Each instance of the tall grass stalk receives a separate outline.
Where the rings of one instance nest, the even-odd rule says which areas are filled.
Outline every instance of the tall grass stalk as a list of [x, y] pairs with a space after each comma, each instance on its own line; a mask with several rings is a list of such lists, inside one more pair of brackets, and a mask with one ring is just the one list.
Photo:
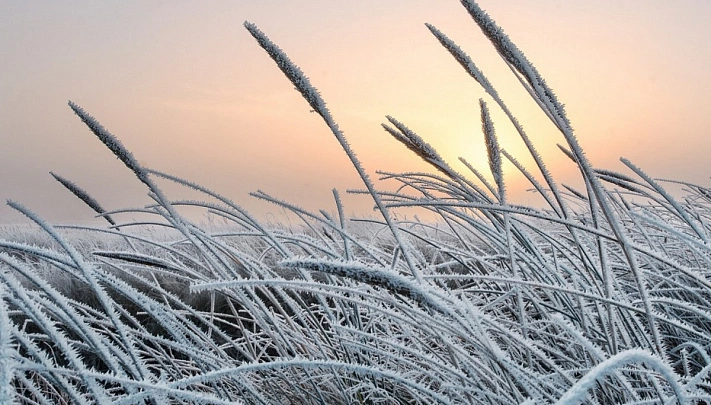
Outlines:
[[252, 23], [247, 22], [243, 24], [261, 46], [269, 55], [302, 95], [317, 114], [321, 117], [332, 132], [347, 155], [373, 199], [388, 225], [399, 246], [411, 273], [416, 279], [421, 280], [420, 273], [409, 252], [409, 248], [402, 239], [400, 232], [380, 198], [372, 181], [353, 151], [342, 132], [334, 120], [319, 93], [311, 84], [309, 80], [303, 73], [300, 68], [293, 63], [283, 51]]

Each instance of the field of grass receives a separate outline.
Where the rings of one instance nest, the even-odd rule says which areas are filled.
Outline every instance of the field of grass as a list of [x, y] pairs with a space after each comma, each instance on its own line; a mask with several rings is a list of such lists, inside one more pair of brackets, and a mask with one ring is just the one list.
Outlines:
[[[113, 403], [118, 404], [441, 404], [578, 404], [690, 404], [711, 402], [711, 248], [711, 188], [652, 178], [626, 159], [627, 174], [596, 168], [588, 161], [571, 128], [563, 107], [532, 64], [473, 0], [462, 0], [463, 6], [560, 133], [561, 151], [577, 165], [584, 188], [577, 190], [557, 183], [536, 151], [533, 142], [473, 60], [439, 29], [428, 25], [432, 34], [488, 95], [480, 102], [483, 142], [487, 150], [493, 183], [465, 162], [471, 173], [459, 174], [427, 142], [395, 118], [387, 117], [386, 131], [433, 167], [432, 173], [379, 173], [382, 180], [400, 185], [396, 192], [384, 191], [367, 174], [315, 88], [294, 63], [252, 23], [244, 25], [333, 133], [360, 176], [380, 215], [374, 219], [346, 218], [338, 191], [334, 190], [336, 213], [306, 211], [259, 191], [253, 196], [283, 208], [297, 221], [288, 226], [263, 223], [217, 192], [141, 165], [123, 145], [82, 108], [70, 102], [71, 109], [147, 188], [154, 205], [107, 213], [86, 191], [59, 175], [54, 177], [107, 221], [107, 227], [52, 226], [17, 202], [8, 203], [36, 224], [35, 230], [5, 229], [0, 237], [0, 403], [53, 404]], [[488, 108], [502, 109], [526, 144], [536, 167], [526, 168], [499, 146]], [[504, 159], [520, 170], [547, 205], [541, 209], [510, 204], [502, 168]], [[175, 200], [161, 191], [161, 182], [172, 182], [201, 193], [203, 200]], [[200, 227], [180, 213], [184, 207], [199, 208], [219, 220], [221, 226]], [[396, 214], [402, 207], [418, 207], [438, 218], [434, 222], [403, 221]], [[682, 198], [666, 190], [670, 185], [685, 190]], [[140, 213], [145, 222], [119, 220]]]

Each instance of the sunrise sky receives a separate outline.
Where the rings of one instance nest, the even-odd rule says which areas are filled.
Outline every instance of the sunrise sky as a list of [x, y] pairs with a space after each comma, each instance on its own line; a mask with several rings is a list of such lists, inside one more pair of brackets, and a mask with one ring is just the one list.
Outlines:
[[[432, 23], [460, 45], [486, 73], [527, 130], [558, 179], [577, 186], [575, 168], [554, 146], [563, 140], [521, 88], [457, 0], [279, 1], [0, 1], [0, 200], [16, 199], [52, 222], [81, 222], [94, 215], [50, 177], [49, 170], [70, 179], [89, 192], [108, 209], [142, 206], [150, 202], [144, 188], [73, 114], [66, 104], [69, 99], [83, 107], [124, 143], [144, 165], [198, 182], [223, 194], [259, 215], [279, 210], [247, 195], [258, 189], [310, 209], [333, 209], [331, 189], [361, 188], [357, 176], [331, 133], [241, 25], [246, 19], [254, 23], [292, 57], [320, 91], [368, 172], [430, 170], [379, 127], [390, 114], [425, 138], [453, 163], [461, 155], [485, 172], [487, 167], [477, 101], [484, 93], [427, 31], [424, 22]], [[654, 177], [681, 179], [708, 186], [711, 145], [710, 81], [711, 51], [711, 2], [707, 0], [607, 0], [585, 1], [541, 0], [480, 0], [480, 4], [501, 25], [565, 103], [574, 128], [592, 163], [600, 167], [622, 171], [619, 156], [628, 157]], [[532, 169], [521, 142], [499, 113], [493, 114], [501, 145]], [[516, 203], [535, 203], [509, 165], [507, 183]], [[372, 203], [365, 197], [346, 198], [348, 213], [369, 213]], [[0, 223], [22, 222], [22, 217], [4, 205], [0, 210]], [[193, 196], [168, 186], [171, 197]]]

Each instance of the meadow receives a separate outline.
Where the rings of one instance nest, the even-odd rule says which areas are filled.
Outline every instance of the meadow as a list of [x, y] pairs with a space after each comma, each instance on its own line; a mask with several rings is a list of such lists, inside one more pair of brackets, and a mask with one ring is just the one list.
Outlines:
[[[69, 101], [70, 109], [145, 186], [153, 205], [108, 212], [85, 190], [57, 173], [53, 177], [106, 221], [105, 227], [51, 225], [16, 201], [7, 203], [34, 223], [33, 229], [6, 228], [0, 236], [0, 403], [49, 404], [113, 403], [118, 404], [440, 404], [691, 404], [711, 402], [711, 297], [709, 232], [711, 228], [711, 187], [654, 178], [625, 158], [626, 174], [594, 167], [584, 153], [561, 103], [534, 66], [473, 0], [461, 0], [464, 7], [535, 102], [557, 128], [561, 151], [577, 168], [582, 186], [578, 189], [558, 183], [537, 152], [531, 138], [473, 60], [437, 27], [426, 26], [448, 54], [488, 95], [480, 101], [482, 144], [487, 150], [490, 173], [481, 173], [463, 159], [468, 174], [459, 173], [425, 140], [395, 118], [387, 117], [383, 129], [431, 166], [431, 172], [379, 173], [374, 181], [361, 164], [318, 91], [293, 61], [251, 22], [244, 26], [329, 129], [361, 178], [365, 189], [352, 191], [372, 197], [377, 217], [347, 217], [338, 190], [333, 191], [335, 210], [307, 211], [258, 190], [251, 195], [288, 212], [294, 221], [288, 225], [263, 222], [218, 192], [145, 166], [85, 109]], [[527, 168], [499, 145], [489, 108], [502, 110], [522, 139], [536, 166]], [[503, 163], [521, 172], [546, 205], [542, 207], [511, 204], [507, 194]], [[160, 185], [172, 182], [203, 196], [201, 200], [167, 196]], [[204, 227], [180, 213], [186, 208], [202, 210], [220, 223]], [[407, 220], [397, 212], [415, 207], [432, 215], [433, 221]], [[145, 221], [120, 220], [139, 214]]]

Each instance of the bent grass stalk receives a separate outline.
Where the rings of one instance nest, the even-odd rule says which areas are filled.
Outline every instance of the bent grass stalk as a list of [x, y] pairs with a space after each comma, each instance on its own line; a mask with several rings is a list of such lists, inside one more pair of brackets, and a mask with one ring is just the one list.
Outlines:
[[320, 115], [326, 124], [335, 136], [361, 178], [396, 239], [410, 271], [414, 278], [421, 282], [421, 275], [409, 252], [407, 246], [402, 238], [398, 229], [387, 209], [382, 202], [372, 182], [354, 153], [341, 130], [333, 119], [318, 91], [312, 86], [309, 80], [298, 67], [290, 60], [286, 54], [252, 23], [246, 22], [243, 24], [261, 46], [268, 54], [306, 100], [316, 113]]
[[101, 206], [97, 200], [84, 190], [69, 180], [50, 171], [50, 173], [53, 177], [68, 190], [81, 200], [103, 218], [112, 225], [116, 225], [116, 224], [110, 215], [106, 214], [106, 210]]

